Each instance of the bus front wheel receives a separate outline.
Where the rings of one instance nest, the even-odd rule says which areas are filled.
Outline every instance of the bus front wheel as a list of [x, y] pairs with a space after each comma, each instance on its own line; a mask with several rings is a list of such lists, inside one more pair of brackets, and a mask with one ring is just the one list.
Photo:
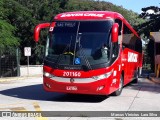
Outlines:
[[122, 93], [123, 85], [123, 76], [121, 74], [119, 86], [118, 90], [116, 90], [113, 94], [113, 96], [118, 96]]

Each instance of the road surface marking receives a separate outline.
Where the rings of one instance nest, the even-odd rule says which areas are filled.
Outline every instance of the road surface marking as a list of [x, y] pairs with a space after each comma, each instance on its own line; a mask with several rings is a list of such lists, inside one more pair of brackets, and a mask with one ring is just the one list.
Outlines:
[[[42, 111], [38, 103], [36, 102], [34, 102], [33, 105], [36, 111]], [[44, 117], [36, 117], [37, 120], [48, 120], [48, 118]]]
[[[23, 105], [25, 102], [18, 102], [20, 103], [10, 104], [4, 104], [0, 105], [0, 107], [4, 106], [2, 107], [7, 107], [5, 108], [0, 108], [0, 111], [4, 111], [2, 110], [6, 111], [5, 110], [18, 111], [16, 112], [20, 111], [24, 111], [29, 112], [25, 107], [14, 107], [13, 106], [21, 104]], [[35, 111], [40, 112], [38, 111], [42, 111], [38, 103], [37, 102], [33, 102], [35, 103], [32, 103], [33, 107], [34, 107]], [[35, 117], [36, 120], [48, 120], [48, 118], [46, 117]], [[8, 106], [12, 106], [12, 107], [8, 107]], [[26, 101], [26, 103], [27, 103], [27, 102]]]

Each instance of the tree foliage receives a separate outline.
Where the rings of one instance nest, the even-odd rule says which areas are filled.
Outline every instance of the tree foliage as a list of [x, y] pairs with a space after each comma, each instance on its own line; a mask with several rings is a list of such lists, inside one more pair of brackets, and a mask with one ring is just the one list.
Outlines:
[[146, 58], [150, 60], [148, 60], [149, 62], [147, 63], [151, 64], [151, 70], [154, 71], [155, 62], [154, 61], [154, 41], [150, 39], [150, 31], [151, 32], [156, 32], [160, 31], [160, 25], [159, 27], [160, 21], [160, 8], [155, 6], [148, 6], [150, 7], [142, 8], [142, 12], [143, 11], [140, 15], [140, 17], [141, 17], [147, 21], [142, 24], [138, 26], [139, 30], [139, 32], [144, 34], [145, 37], [146, 35], [146, 40], [148, 40], [149, 39], [148, 43], [146, 47], [146, 51], [145, 51], [147, 56]]
[[[151, 7], [142, 8], [142, 12], [143, 11], [140, 15], [141, 18], [145, 19], [146, 22], [142, 23], [144, 24], [139, 25], [139, 29], [140, 27], [139, 31], [140, 33], [144, 33], [145, 35], [149, 37], [150, 32], [156, 32], [160, 30], [160, 25], [159, 27], [160, 21], [160, 8], [159, 8], [155, 6], [149, 6]], [[148, 12], [150, 11], [153, 11], [153, 13]]]
[[[131, 11], [125, 9], [121, 6], [117, 6], [107, 2], [102, 1], [86, 0], [1, 0], [0, 3], [0, 20], [1, 18], [0, 25], [0, 30], [4, 32], [0, 32], [0, 38], [1, 44], [8, 46], [15, 46], [19, 45], [20, 48], [23, 54], [23, 48], [28, 46], [32, 48], [32, 52], [33, 54], [31, 58], [31, 62], [32, 64], [36, 64], [35, 60], [36, 61], [38, 61], [38, 57], [41, 56], [41, 52], [43, 48], [44, 48], [47, 31], [41, 32], [41, 39], [39, 44], [37, 45], [33, 40], [33, 31], [35, 26], [40, 23], [52, 21], [53, 17], [57, 14], [62, 12], [73, 11], [93, 11], [97, 10], [104, 11], [113, 11], [121, 13], [129, 22], [133, 26], [137, 26], [143, 23], [144, 21], [143, 19], [139, 18], [138, 14]], [[22, 55], [21, 60], [21, 64], [25, 64], [26, 62], [26, 58]]]
[[1, 52], [5, 52], [3, 50], [7, 48], [9, 49], [9, 48], [18, 46], [19, 44], [19, 39], [18, 38], [14, 36], [15, 31], [15, 27], [3, 20], [0, 20], [0, 32], [1, 30], [0, 35], [0, 46]]

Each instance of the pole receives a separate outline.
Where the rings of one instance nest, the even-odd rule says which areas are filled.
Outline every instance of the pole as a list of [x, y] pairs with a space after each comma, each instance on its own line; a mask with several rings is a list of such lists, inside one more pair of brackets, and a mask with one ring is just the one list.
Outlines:
[[17, 76], [20, 76], [20, 67], [19, 56], [20, 58], [19, 53], [19, 48], [17, 48], [16, 51], [16, 55], [17, 67]]
[[27, 56], [27, 74], [29, 77], [29, 56], [31, 56], [31, 48], [29, 47], [24, 47], [24, 55]]
[[29, 77], [29, 56], [27, 56], [27, 74]]

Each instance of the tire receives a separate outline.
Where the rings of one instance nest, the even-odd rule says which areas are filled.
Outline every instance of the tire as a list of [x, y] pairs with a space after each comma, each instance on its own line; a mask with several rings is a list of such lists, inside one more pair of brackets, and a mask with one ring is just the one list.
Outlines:
[[113, 96], [118, 96], [122, 93], [123, 85], [123, 76], [121, 74], [119, 86], [118, 90], [116, 90], [113, 94]]
[[135, 74], [135, 78], [133, 79], [132, 83], [138, 83], [139, 71], [138, 69]]

